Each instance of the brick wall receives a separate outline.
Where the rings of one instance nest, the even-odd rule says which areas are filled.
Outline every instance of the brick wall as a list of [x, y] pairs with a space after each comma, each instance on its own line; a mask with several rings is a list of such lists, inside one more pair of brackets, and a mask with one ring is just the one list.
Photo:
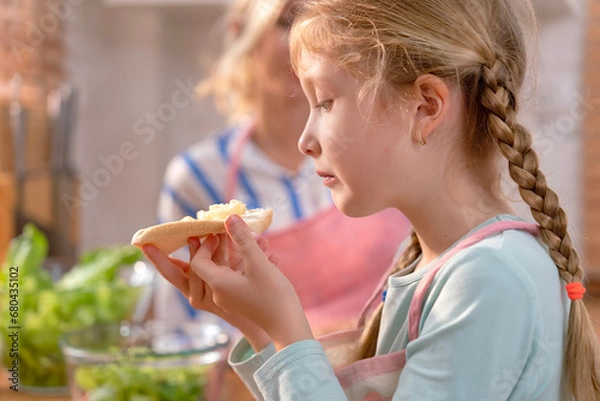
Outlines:
[[595, 293], [600, 293], [600, 0], [588, 0], [588, 15], [583, 83], [583, 87], [588, 96], [590, 102], [587, 106], [589, 111], [583, 122], [583, 145], [584, 163], [583, 167], [584, 193], [584, 264], [588, 267], [589, 287]]

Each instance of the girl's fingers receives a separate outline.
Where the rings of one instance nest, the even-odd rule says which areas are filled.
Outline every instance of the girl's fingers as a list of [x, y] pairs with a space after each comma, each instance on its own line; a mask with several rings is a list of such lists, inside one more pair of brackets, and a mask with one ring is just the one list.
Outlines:
[[219, 247], [220, 240], [218, 236], [209, 235], [192, 258], [190, 262], [190, 267], [194, 273], [207, 282], [210, 282], [212, 271], [217, 267], [213, 260], [215, 253]]
[[[229, 240], [229, 264], [232, 270], [239, 271], [243, 271], [244, 267], [243, 258], [239, 251], [236, 250], [234, 244]], [[256, 242], [263, 253], [267, 250], [269, 243], [267, 239], [263, 237], [255, 237]], [[228, 239], [228, 237], [225, 233], [225, 238]]]
[[228, 234], [224, 234], [227, 239], [229, 258], [229, 265], [232, 270], [241, 272], [244, 271], [244, 264], [243, 255], [237, 250], [235, 245], [233, 241], [229, 239]]
[[189, 293], [187, 296], [188, 300], [193, 307], [197, 309], [202, 309], [204, 302], [206, 299], [206, 289], [207, 287], [204, 281], [193, 272], [189, 276]]
[[267, 239], [263, 237], [258, 237], [256, 240], [257, 243], [260, 249], [264, 252], [267, 250], [269, 243]]
[[[187, 299], [194, 308], [200, 309], [204, 306], [204, 302], [207, 296], [207, 287], [204, 281], [193, 272], [189, 276], [189, 287], [190, 291]], [[190, 264], [202, 245], [198, 237], [191, 237], [187, 240], [190, 256]]]
[[187, 278], [189, 274], [190, 268], [189, 263], [178, 259], [169, 257], [169, 260], [181, 270]]
[[268, 259], [273, 265], [277, 266], [279, 261], [279, 258], [277, 254], [271, 254]]
[[245, 262], [246, 273], [250, 272], [248, 268], [257, 265], [262, 265], [266, 260], [265, 255], [259, 246], [251, 231], [242, 218], [236, 215], [230, 215], [226, 221], [226, 229], [230, 237], [236, 248], [240, 253], [242, 258]]
[[219, 241], [218, 246], [213, 254], [212, 260], [217, 264], [222, 265], [229, 265], [229, 255], [230, 255], [228, 247], [228, 239], [226, 234], [220, 234], [217, 236]]
[[164, 255], [153, 245], [144, 245], [142, 250], [145, 255], [156, 268], [163, 277], [183, 293], [188, 294], [188, 280], [186, 272], [187, 265], [183, 262], [176, 259], [172, 259]]
[[190, 261], [200, 247], [200, 239], [197, 237], [189, 237], [187, 240], [188, 247], [190, 255]]

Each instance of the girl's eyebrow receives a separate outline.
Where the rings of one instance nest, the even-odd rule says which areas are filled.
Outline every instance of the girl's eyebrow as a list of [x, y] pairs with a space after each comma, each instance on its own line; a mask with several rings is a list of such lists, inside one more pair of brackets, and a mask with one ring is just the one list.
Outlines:
[[302, 74], [302, 79], [307, 82], [313, 85], [317, 84], [322, 85], [330, 85], [331, 83], [331, 79], [329, 78], [324, 74], [315, 73], [313, 72], [313, 68], [307, 68]]
[[309, 67], [301, 69], [301, 75], [302, 79], [308, 82], [312, 83], [315, 79], [314, 66]]
[[305, 68], [302, 68], [302, 75], [304, 79], [312, 83], [328, 83], [327, 74], [323, 74], [323, 63], [321, 59], [317, 57], [308, 56], [308, 58], [304, 60], [309, 65]]

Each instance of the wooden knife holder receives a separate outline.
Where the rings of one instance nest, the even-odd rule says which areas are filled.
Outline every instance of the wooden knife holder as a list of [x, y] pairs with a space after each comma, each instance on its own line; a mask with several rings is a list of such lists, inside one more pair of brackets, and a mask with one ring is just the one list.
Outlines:
[[[62, 201], [58, 206], [53, 204], [56, 193], [68, 195], [72, 199], [77, 199], [78, 185], [75, 174], [58, 176], [52, 171], [51, 162], [52, 131], [47, 109], [48, 94], [65, 81], [64, 70], [65, 49], [63, 20], [55, 18], [57, 25], [51, 29], [41, 26], [42, 17], [46, 18], [54, 12], [48, 7], [66, 0], [41, 1], [37, 0], [0, 0], [0, 263], [3, 262], [10, 239], [19, 234], [16, 210], [20, 211], [25, 220], [33, 222], [49, 236], [52, 252], [58, 254], [74, 247], [78, 242], [79, 209], [71, 204], [65, 218], [66, 205]], [[9, 113], [9, 106], [15, 95], [11, 82], [16, 73], [22, 78], [22, 84], [18, 98], [26, 114], [25, 120], [26, 132], [25, 157], [26, 172], [20, 181], [15, 175], [16, 154]], [[32, 43], [31, 29], [40, 29], [42, 41]]]
[[[24, 201], [20, 208], [25, 221], [34, 223], [48, 238], [50, 246], [50, 256], [59, 261], [67, 263], [73, 263], [76, 256], [79, 239], [80, 210], [77, 202], [79, 190], [79, 182], [75, 176], [56, 176], [46, 169], [28, 175], [23, 182]], [[17, 181], [13, 173], [0, 173], [0, 266], [4, 260], [10, 240], [18, 234], [15, 214], [17, 198]], [[58, 185], [58, 191], [60, 196], [58, 205], [53, 205], [53, 185]]]
[[14, 175], [7, 173], [0, 173], [0, 264], [4, 262], [9, 242], [14, 235], [14, 184]]

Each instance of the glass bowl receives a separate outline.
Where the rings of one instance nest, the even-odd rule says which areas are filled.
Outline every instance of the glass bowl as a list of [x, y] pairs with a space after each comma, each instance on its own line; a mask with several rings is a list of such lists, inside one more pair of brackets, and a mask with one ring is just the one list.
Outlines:
[[102, 325], [68, 333], [63, 338], [62, 347], [68, 367], [68, 373], [72, 399], [76, 401], [189, 401], [204, 401], [209, 390], [209, 384], [216, 382], [210, 378], [217, 373], [216, 364], [220, 361], [224, 360], [230, 339], [224, 328], [219, 325], [197, 321], [191, 322], [154, 321], [143, 323], [122, 322], [122, 324]]
[[[9, 385], [17, 385], [19, 390], [44, 395], [60, 395], [69, 393], [66, 365], [61, 349], [60, 342], [63, 335], [70, 331], [98, 324], [119, 322], [125, 319], [139, 319], [147, 313], [155, 274], [155, 270], [149, 265], [141, 261], [122, 269], [122, 279], [111, 283], [102, 283], [83, 289], [57, 289], [29, 290], [23, 284], [16, 294], [0, 287], [0, 315], [4, 324], [0, 325], [0, 363], [4, 368], [9, 380]], [[8, 324], [12, 321], [17, 324]]]

